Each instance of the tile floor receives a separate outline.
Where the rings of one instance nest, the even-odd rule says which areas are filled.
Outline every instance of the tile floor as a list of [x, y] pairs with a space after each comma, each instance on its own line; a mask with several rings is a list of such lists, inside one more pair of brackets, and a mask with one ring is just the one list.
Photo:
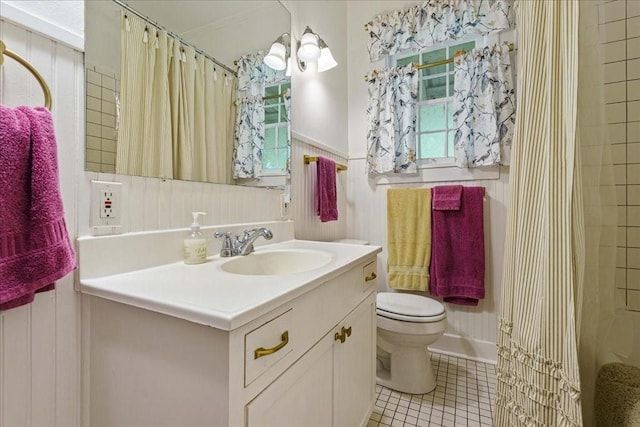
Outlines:
[[367, 427], [388, 426], [396, 427], [413, 426], [438, 426], [493, 427], [493, 409], [496, 375], [494, 365], [436, 353], [431, 353], [432, 366], [436, 375], [436, 389], [429, 394], [417, 395], [402, 393], [380, 386], [376, 386], [376, 402]]

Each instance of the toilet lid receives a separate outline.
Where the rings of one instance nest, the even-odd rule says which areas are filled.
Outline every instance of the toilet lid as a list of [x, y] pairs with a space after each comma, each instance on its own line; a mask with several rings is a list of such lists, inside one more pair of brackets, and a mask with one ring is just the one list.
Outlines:
[[407, 321], [422, 322], [437, 321], [445, 317], [445, 307], [439, 302], [430, 298], [412, 294], [393, 292], [383, 292], [377, 294], [377, 313], [388, 318]]

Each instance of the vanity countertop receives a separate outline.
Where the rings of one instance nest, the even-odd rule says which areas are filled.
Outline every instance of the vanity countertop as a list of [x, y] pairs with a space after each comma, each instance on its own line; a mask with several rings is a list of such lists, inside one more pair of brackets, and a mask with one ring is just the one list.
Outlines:
[[331, 262], [321, 267], [300, 273], [277, 275], [245, 275], [228, 273], [221, 269], [221, 265], [235, 258], [209, 257], [205, 264], [189, 265], [179, 262], [117, 274], [80, 279], [80, 289], [82, 293], [115, 301], [229, 331], [233, 330], [335, 277], [345, 272], [363, 260], [382, 251], [380, 246], [371, 246], [296, 240], [257, 247], [255, 253], [277, 250], [323, 251], [332, 254]]

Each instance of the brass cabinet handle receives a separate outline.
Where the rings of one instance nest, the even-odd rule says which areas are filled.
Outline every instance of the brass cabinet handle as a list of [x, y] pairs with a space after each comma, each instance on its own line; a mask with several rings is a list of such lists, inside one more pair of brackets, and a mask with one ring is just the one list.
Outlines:
[[372, 272], [370, 276], [366, 276], [365, 279], [366, 282], [373, 280], [375, 280], [377, 276], [376, 273]]
[[334, 336], [334, 340], [339, 341], [341, 342], [339, 343], [343, 343], [345, 342], [347, 337], [350, 337], [352, 332], [352, 328], [350, 327], [348, 328], [342, 327], [340, 332], [336, 332]]
[[270, 355], [278, 351], [287, 345], [289, 341], [288, 331], [284, 331], [281, 336], [281, 343], [280, 343], [274, 347], [266, 349], [262, 347], [259, 348], [254, 351], [254, 359], [257, 359], [261, 357]]

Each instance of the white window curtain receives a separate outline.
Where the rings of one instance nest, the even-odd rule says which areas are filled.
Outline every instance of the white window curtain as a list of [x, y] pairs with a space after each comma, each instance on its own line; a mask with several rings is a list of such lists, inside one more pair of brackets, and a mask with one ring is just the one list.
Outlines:
[[286, 70], [275, 70], [266, 65], [263, 61], [266, 54], [263, 50], [258, 52], [245, 55], [240, 57], [237, 61], [238, 85], [238, 90], [243, 91], [249, 91], [248, 94], [254, 96], [261, 95], [265, 85], [270, 85], [285, 81], [289, 78], [285, 74]]
[[505, 43], [502, 47], [498, 46], [479, 48], [455, 57], [454, 62], [454, 126], [455, 130], [454, 143], [455, 162], [458, 167], [471, 167], [509, 164], [515, 117], [515, 98], [509, 54], [509, 46]]
[[450, 40], [457, 40], [468, 34], [477, 34], [484, 35], [510, 28], [515, 27], [514, 0], [428, 0], [421, 4], [375, 17], [366, 25], [369, 36], [368, 47], [371, 62], [376, 61], [387, 55], [392, 55], [410, 50], [418, 51], [430, 46]]
[[235, 140], [233, 158], [233, 174], [234, 178], [260, 178], [262, 171], [262, 153], [264, 145], [265, 131], [265, 113], [264, 102], [261, 96], [242, 97], [237, 102], [237, 115], [235, 131]]
[[369, 98], [367, 112], [368, 121], [367, 138], [367, 164], [369, 173], [389, 173], [416, 172], [416, 108], [418, 85], [418, 74], [411, 64], [401, 67], [395, 67], [379, 71], [368, 76], [368, 90]]
[[223, 72], [215, 69], [213, 62], [194, 50], [135, 16], [123, 12], [121, 23], [122, 57], [121, 66], [121, 109], [129, 113], [121, 115], [119, 124], [116, 164], [116, 173], [226, 183], [231, 183], [230, 167], [219, 168], [221, 157], [228, 166], [232, 146], [233, 116], [236, 79], [232, 74], [218, 80], [228, 87], [220, 91], [215, 78]]

